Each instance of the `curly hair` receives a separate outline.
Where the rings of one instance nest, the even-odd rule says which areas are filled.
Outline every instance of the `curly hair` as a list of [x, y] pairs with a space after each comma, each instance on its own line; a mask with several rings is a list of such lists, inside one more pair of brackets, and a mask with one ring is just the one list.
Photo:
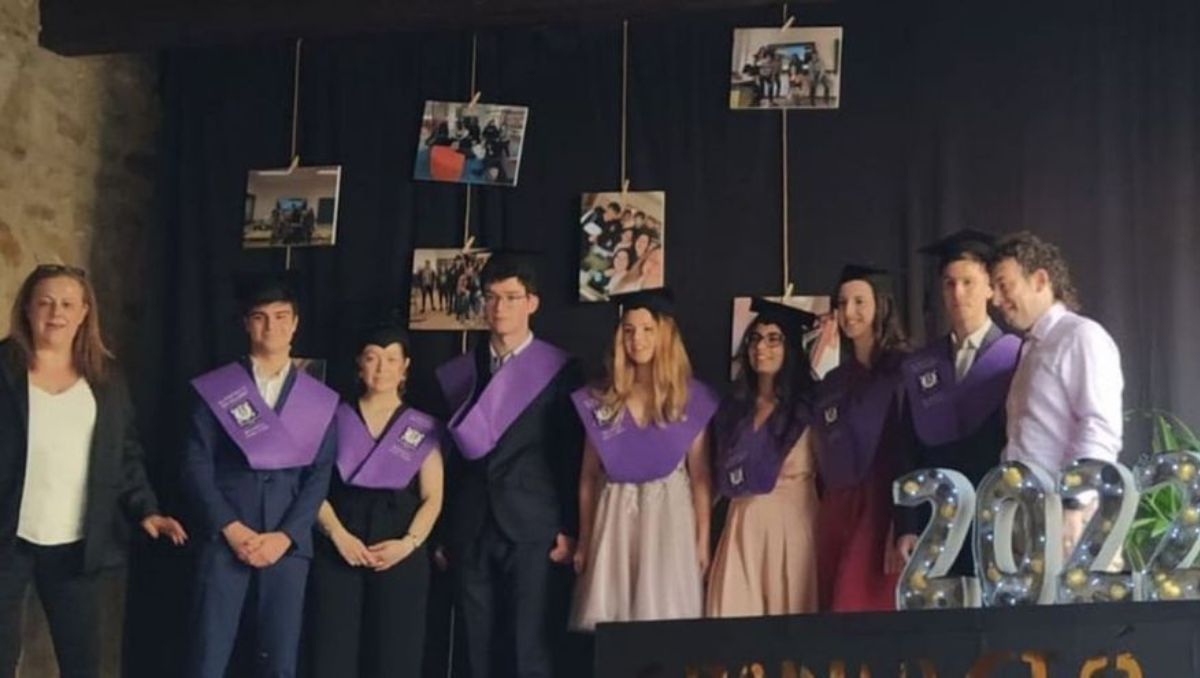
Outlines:
[[1081, 308], [1078, 293], [1071, 279], [1068, 265], [1059, 248], [1055, 245], [1039, 238], [1029, 231], [1021, 231], [1003, 237], [997, 244], [992, 266], [1006, 259], [1013, 259], [1021, 268], [1027, 277], [1039, 269], [1046, 270], [1055, 299], [1077, 313]]

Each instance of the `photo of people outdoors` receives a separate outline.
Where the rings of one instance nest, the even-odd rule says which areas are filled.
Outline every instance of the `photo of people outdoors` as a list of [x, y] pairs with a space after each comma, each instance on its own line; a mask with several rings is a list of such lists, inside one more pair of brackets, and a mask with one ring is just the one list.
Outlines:
[[464, 250], [458, 249], [415, 249], [410, 298], [409, 326], [411, 330], [450, 331], [479, 330], [487, 329], [483, 313], [484, 296], [480, 281], [480, 272], [492, 253], [481, 249]]
[[837, 109], [840, 103], [842, 27], [806, 27], [781, 30], [777, 27], [736, 29], [734, 33], [731, 75], [730, 109], [790, 108], [815, 109]]
[[[789, 297], [764, 297], [769, 301], [793, 307], [817, 316], [813, 327], [801, 338], [801, 345], [809, 356], [809, 361], [814, 377], [819, 380], [840, 363], [840, 345], [836, 323], [832, 322], [830, 298], [826, 296], [791, 296]], [[730, 379], [735, 382], [739, 377], [740, 363], [738, 357], [745, 333], [757, 315], [751, 308], [753, 297], [735, 297], [733, 301], [732, 336], [730, 355]]]
[[664, 287], [665, 241], [665, 193], [661, 191], [619, 192], [585, 193], [582, 197], [579, 285], [580, 299], [584, 301], [607, 301], [611, 296]]
[[253, 170], [248, 173], [247, 179], [243, 228], [243, 248], [255, 248], [301, 246], [331, 246], [335, 244], [341, 173], [341, 166], [327, 166]]
[[415, 179], [460, 183], [508, 186], [516, 186], [529, 111], [528, 107], [460, 102], [427, 101], [420, 130], [414, 169]]

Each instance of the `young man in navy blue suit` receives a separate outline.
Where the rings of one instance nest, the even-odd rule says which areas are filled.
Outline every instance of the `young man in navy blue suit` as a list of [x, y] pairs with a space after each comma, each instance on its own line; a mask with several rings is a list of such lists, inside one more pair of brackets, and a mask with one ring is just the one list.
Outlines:
[[[312, 526], [319, 506], [326, 495], [337, 442], [332, 421], [338, 395], [291, 365], [291, 343], [299, 322], [295, 292], [285, 279], [258, 281], [243, 295], [242, 308], [250, 346], [249, 356], [192, 380], [198, 398], [193, 409], [183, 462], [183, 483], [193, 515], [202, 527], [198, 561], [193, 619], [194, 645], [188, 659], [186, 675], [198, 678], [223, 678], [239, 632], [254, 638], [255, 674], [283, 677], [295, 675], [306, 579], [312, 554]], [[239, 629], [239, 621], [244, 619], [248, 628]]]

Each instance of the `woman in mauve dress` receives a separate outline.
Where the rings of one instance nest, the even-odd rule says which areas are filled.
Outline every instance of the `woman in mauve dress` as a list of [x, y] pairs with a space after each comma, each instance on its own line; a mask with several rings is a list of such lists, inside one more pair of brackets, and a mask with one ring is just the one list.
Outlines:
[[739, 353], [740, 374], [734, 395], [724, 401], [714, 420], [714, 479], [717, 492], [731, 500], [713, 562], [705, 611], [711, 617], [759, 616], [816, 612], [818, 602], [815, 528], [818, 503], [811, 443], [811, 401], [813, 381], [800, 338], [815, 324], [816, 317], [801, 310], [756, 298], [751, 308], [757, 314], [746, 331]]
[[711, 489], [706, 427], [718, 405], [711, 389], [692, 378], [690, 363], [673, 316], [669, 293], [660, 290], [635, 294], [623, 299], [623, 310], [606, 376], [599, 386], [582, 388], [572, 396], [587, 435], [580, 484], [580, 530], [575, 562], [578, 577], [570, 621], [572, 629], [590, 630], [599, 622], [691, 618], [703, 615], [703, 578], [708, 562]]

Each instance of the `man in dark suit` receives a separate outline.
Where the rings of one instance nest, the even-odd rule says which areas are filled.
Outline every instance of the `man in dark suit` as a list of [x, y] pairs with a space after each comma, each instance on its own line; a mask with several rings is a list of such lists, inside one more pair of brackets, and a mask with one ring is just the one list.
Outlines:
[[[988, 269], [994, 246], [994, 237], [976, 231], [962, 230], [920, 250], [937, 258], [941, 296], [952, 331], [905, 358], [902, 368], [906, 397], [906, 413], [912, 430], [912, 444], [905, 471], [926, 468], [944, 468], [959, 471], [977, 486], [987, 472], [999, 464], [1005, 441], [1005, 400], [1018, 358], [1020, 342], [1016, 336], [1004, 333], [989, 317], [988, 308], [993, 295]], [[900, 507], [896, 519], [897, 552], [910, 558], [929, 511]], [[971, 542], [967, 540], [950, 572], [957, 575], [974, 576]]]
[[481, 275], [490, 339], [438, 369], [438, 379], [453, 414], [448, 427], [458, 452], [448, 456], [447, 515], [444, 530], [445, 555], [453, 571], [457, 609], [463, 625], [471, 675], [476, 678], [492, 676], [549, 677], [553, 675], [549, 636], [565, 627], [565, 610], [552, 613], [556, 577], [551, 567], [571, 564], [577, 528], [577, 488], [583, 436], [568, 395], [583, 382], [577, 363], [561, 350], [534, 338], [529, 324], [540, 303], [533, 262], [518, 255], [498, 253], [486, 264]]
[[327, 492], [336, 444], [332, 418], [338, 395], [291, 365], [290, 348], [299, 321], [295, 293], [286, 280], [270, 279], [253, 282], [243, 296], [244, 323], [250, 340], [249, 357], [192, 380], [197, 395], [183, 461], [183, 484], [202, 536], [198, 557], [193, 631], [197, 635], [185, 674], [199, 678], [222, 678], [226, 670], [246, 607], [247, 632], [254, 640], [255, 674], [284, 677], [295, 674], [306, 579], [312, 554], [312, 523]]

